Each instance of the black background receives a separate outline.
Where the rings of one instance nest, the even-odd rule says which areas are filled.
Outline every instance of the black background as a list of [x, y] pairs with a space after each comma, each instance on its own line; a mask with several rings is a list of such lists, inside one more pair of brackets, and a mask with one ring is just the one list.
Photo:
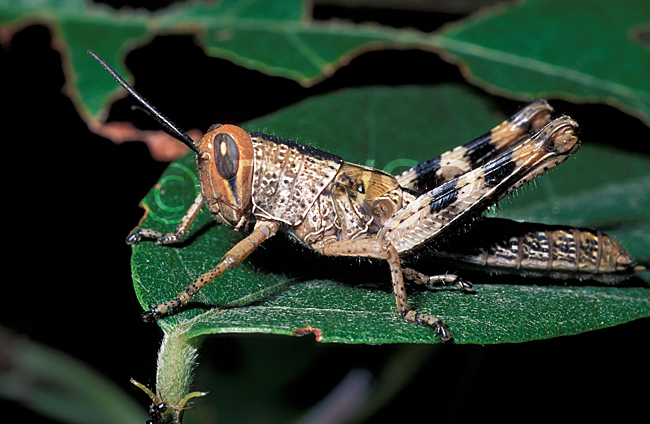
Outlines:
[[[145, 411], [148, 401], [129, 386], [130, 376], [153, 386], [161, 330], [138, 319], [141, 309], [133, 293], [130, 276], [130, 249], [123, 240], [143, 214], [137, 205], [167, 165], [153, 161], [142, 143], [115, 144], [91, 133], [61, 90], [64, 80], [59, 53], [51, 47], [51, 34], [47, 27], [35, 25], [19, 31], [0, 52], [3, 89], [2, 138], [6, 151], [3, 164], [4, 224], [5, 263], [9, 265], [5, 279], [0, 323], [20, 334], [59, 349], [95, 367], [141, 401]], [[573, 337], [513, 345], [485, 346], [447, 346], [372, 422], [425, 416], [439, 422], [466, 422], [486, 419], [538, 421], [552, 419], [615, 419], [619, 421], [646, 415], [647, 384], [650, 373], [644, 339], [650, 329], [649, 319]], [[457, 68], [440, 60], [436, 54], [418, 51], [375, 51], [360, 56], [329, 79], [308, 89], [294, 82], [244, 69], [225, 61], [206, 57], [189, 36], [156, 37], [153, 42], [128, 54], [126, 64], [135, 76], [135, 88], [181, 127], [207, 129], [214, 121], [241, 123], [307, 97], [345, 87], [379, 84], [392, 85], [464, 81]], [[286, 340], [297, 356], [304, 350], [316, 350], [320, 361], [309, 381], [304, 403], [318, 400], [352, 367], [379, 368], [400, 346], [355, 346], [319, 345], [311, 336]], [[561, 101], [552, 103], [558, 111], [568, 111], [581, 125], [584, 138], [607, 143], [621, 127], [645, 140], [650, 139], [650, 130], [634, 118], [603, 105], [574, 105]], [[398, 26], [405, 24], [431, 31], [454, 15], [364, 12], [364, 18]], [[120, 100], [113, 109], [109, 119], [131, 121], [144, 128], [155, 128], [156, 124], [130, 109], [131, 100]], [[226, 110], [215, 110], [215, 104], [205, 103], [203, 94], [216, 87], [231, 99]], [[213, 336], [201, 352], [207, 362], [214, 355], [210, 347], [237, 344], [237, 336]], [[2, 401], [3, 412], [16, 411], [30, 422], [49, 422], [14, 403]], [[320, 18], [342, 14], [351, 19], [360, 12], [320, 7], [316, 12]], [[505, 111], [515, 111], [520, 103], [498, 99]], [[606, 120], [619, 123], [617, 128], [603, 128], [598, 124]], [[246, 336], [264, 341], [267, 336]]]

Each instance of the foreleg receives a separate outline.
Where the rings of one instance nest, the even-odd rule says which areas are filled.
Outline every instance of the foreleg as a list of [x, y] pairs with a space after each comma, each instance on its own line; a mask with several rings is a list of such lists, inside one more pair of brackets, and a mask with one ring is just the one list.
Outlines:
[[180, 241], [185, 235], [198, 214], [203, 203], [204, 202], [202, 194], [199, 194], [181, 220], [176, 229], [173, 233], [168, 233], [164, 234], [158, 231], [149, 229], [138, 229], [127, 237], [127, 241], [126, 239], [127, 244], [136, 244], [143, 239], [156, 239], [156, 245], [166, 245], [175, 243]]
[[199, 277], [174, 299], [159, 305], [142, 314], [143, 320], [147, 322], [155, 321], [172, 309], [187, 304], [192, 298], [197, 293], [210, 282], [221, 275], [226, 271], [235, 267], [247, 257], [266, 240], [276, 234], [279, 226], [276, 222], [270, 221], [258, 221], [253, 229], [252, 233], [235, 245], [231, 250], [226, 253], [217, 266]]

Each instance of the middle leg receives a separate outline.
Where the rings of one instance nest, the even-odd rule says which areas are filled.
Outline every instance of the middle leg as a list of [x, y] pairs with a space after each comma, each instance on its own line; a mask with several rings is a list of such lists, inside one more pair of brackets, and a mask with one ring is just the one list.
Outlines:
[[430, 328], [445, 341], [452, 339], [447, 325], [443, 323], [440, 319], [430, 315], [421, 313], [410, 309], [405, 292], [404, 278], [402, 272], [399, 256], [396, 249], [391, 245], [389, 241], [377, 239], [355, 239], [351, 240], [332, 241], [328, 243], [312, 246], [318, 251], [327, 256], [343, 256], [364, 257], [380, 259], [386, 260], [390, 268], [391, 275], [396, 304], [399, 313], [406, 321]]

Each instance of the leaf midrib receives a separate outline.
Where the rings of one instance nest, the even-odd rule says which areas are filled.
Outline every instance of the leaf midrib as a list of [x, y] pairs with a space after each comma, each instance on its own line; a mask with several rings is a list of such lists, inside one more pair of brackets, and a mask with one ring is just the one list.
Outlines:
[[541, 61], [528, 56], [507, 52], [503, 50], [490, 48], [473, 43], [453, 39], [442, 36], [439, 40], [442, 46], [450, 52], [458, 52], [485, 60], [508, 65], [517, 68], [523, 69], [544, 75], [558, 77], [584, 85], [606, 91], [624, 98], [635, 100], [650, 101], [650, 93], [644, 91], [636, 90], [632, 87], [608, 80], [570, 68], [545, 61]]

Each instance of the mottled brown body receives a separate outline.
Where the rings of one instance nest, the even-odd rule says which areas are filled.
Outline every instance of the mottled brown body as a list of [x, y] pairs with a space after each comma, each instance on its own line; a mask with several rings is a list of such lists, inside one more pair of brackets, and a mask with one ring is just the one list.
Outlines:
[[[145, 238], [154, 238], [157, 244], [175, 243], [185, 235], [203, 203], [217, 220], [237, 230], [253, 227], [253, 231], [226, 254], [215, 268], [200, 276], [174, 299], [154, 307], [142, 315], [149, 322], [187, 303], [204, 286], [238, 264], [266, 240], [279, 232], [284, 232], [323, 255], [384, 259], [389, 267], [398, 313], [407, 321], [431, 328], [445, 341], [451, 338], [448, 328], [437, 317], [412, 310], [408, 305], [403, 276], [426, 286], [452, 285], [471, 292], [474, 286], [454, 275], [427, 276], [401, 265], [401, 257], [423, 247], [471, 221], [512, 191], [564, 161], [578, 150], [577, 125], [569, 116], [550, 120], [552, 109], [544, 100], [532, 103], [496, 128], [471, 142], [415, 167], [396, 177], [375, 169], [349, 163], [332, 154], [291, 141], [259, 133], [249, 133], [233, 125], [214, 125], [197, 144], [162, 116], [101, 60], [104, 67], [172, 133], [196, 152], [201, 191], [174, 233], [164, 234], [150, 229], [138, 229], [128, 237], [127, 243], [136, 243]], [[615, 272], [615, 264], [623, 266], [627, 272], [633, 271], [623, 258], [630, 258], [613, 240], [600, 234], [582, 230], [568, 231], [529, 232], [512, 241], [487, 243], [488, 250], [448, 254], [467, 262], [497, 263], [511, 268], [557, 270], [574, 266], [576, 273], [598, 274]]]
[[309, 210], [336, 175], [343, 161], [340, 157], [288, 140], [282, 139], [259, 133], [251, 133], [255, 154], [254, 172], [252, 181], [253, 193], [253, 215], [259, 219], [270, 219], [278, 221], [290, 226], [295, 226], [301, 224]]

